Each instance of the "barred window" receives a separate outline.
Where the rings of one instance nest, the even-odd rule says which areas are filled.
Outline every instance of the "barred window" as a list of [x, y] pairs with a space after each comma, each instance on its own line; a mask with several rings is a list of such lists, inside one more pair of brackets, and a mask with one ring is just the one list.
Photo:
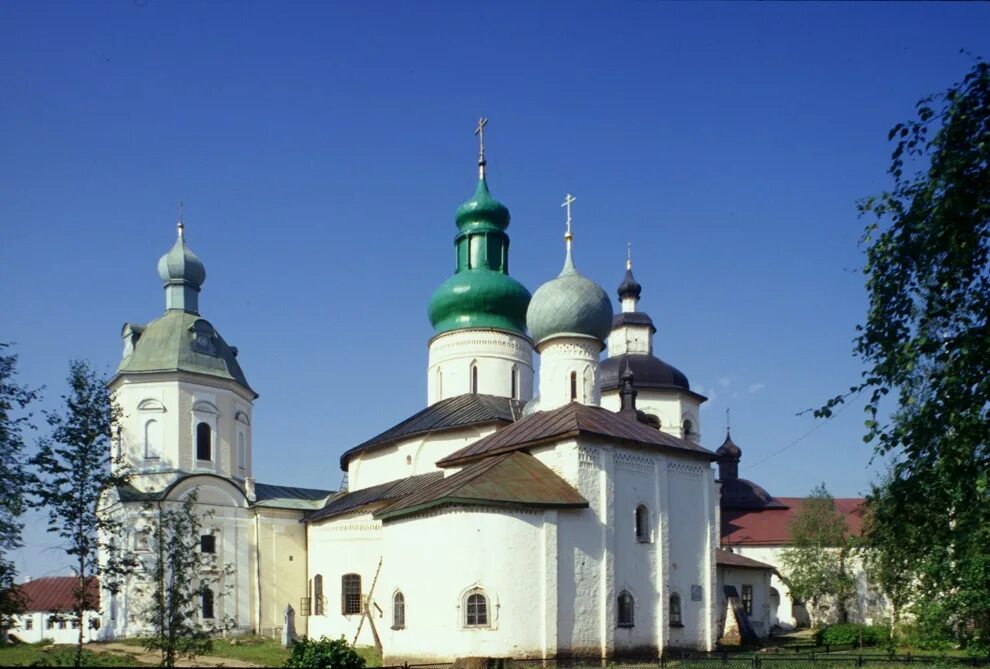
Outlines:
[[741, 601], [744, 611], [747, 615], [752, 615], [753, 607], [753, 585], [742, 585]]
[[399, 591], [394, 594], [393, 599], [393, 624], [392, 629], [398, 630], [405, 628], [405, 604], [404, 595]]
[[622, 591], [619, 595], [617, 601], [617, 627], [634, 627], [634, 600], [632, 595], [627, 591]]
[[465, 610], [465, 627], [481, 627], [489, 625], [488, 610], [488, 603], [485, 595], [479, 592], [475, 592], [467, 596]]
[[342, 614], [346, 615], [357, 614], [361, 613], [361, 575], [352, 573], [343, 575], [342, 580], [341, 600]]

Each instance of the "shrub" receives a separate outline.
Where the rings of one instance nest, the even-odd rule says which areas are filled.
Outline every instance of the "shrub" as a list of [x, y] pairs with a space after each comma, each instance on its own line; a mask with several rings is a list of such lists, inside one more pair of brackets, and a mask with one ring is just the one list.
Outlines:
[[878, 625], [873, 626], [854, 623], [844, 623], [826, 626], [817, 631], [815, 635], [815, 640], [818, 645], [858, 645], [861, 640], [863, 645], [878, 645], [886, 642], [889, 637], [889, 631], [887, 627]]
[[330, 640], [324, 636], [317, 640], [312, 640], [305, 637], [293, 645], [291, 654], [283, 666], [290, 668], [340, 669], [364, 669], [365, 661], [346, 641], [342, 635], [339, 639]]

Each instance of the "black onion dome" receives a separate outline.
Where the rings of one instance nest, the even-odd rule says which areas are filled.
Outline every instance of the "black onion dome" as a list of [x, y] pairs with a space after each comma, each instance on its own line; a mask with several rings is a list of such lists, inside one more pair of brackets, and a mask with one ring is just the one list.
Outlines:
[[788, 507], [773, 496], [762, 487], [746, 479], [732, 478], [722, 480], [720, 505], [722, 509], [735, 510], [787, 509]]
[[727, 432], [726, 437], [723, 443], [715, 452], [719, 459], [719, 461], [734, 461], [738, 462], [741, 458], [742, 454], [742, 450], [733, 442], [728, 431]]
[[637, 389], [660, 389], [691, 390], [687, 377], [679, 370], [656, 357], [645, 354], [622, 354], [607, 358], [600, 365], [602, 390], [609, 390], [621, 387], [621, 374], [625, 369], [627, 363], [635, 379], [635, 385]]
[[641, 296], [642, 287], [635, 279], [632, 273], [631, 269], [627, 269], [624, 278], [617, 291], [619, 299], [621, 300], [627, 297], [632, 297], [637, 299]]

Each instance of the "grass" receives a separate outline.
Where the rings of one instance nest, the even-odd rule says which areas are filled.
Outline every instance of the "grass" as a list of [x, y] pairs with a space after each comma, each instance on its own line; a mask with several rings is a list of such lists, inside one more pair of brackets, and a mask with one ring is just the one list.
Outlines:
[[260, 636], [242, 636], [234, 638], [214, 640], [212, 650], [207, 654], [211, 656], [240, 660], [268, 667], [281, 667], [289, 656], [291, 651], [282, 648], [280, 641]]
[[[5, 646], [0, 646], [0, 666], [74, 666], [75, 647], [68, 645], [54, 645], [47, 642], [37, 644], [17, 644]], [[91, 645], [83, 650], [83, 666], [150, 666], [138, 663], [129, 655], [119, 653], [103, 652], [91, 650]]]

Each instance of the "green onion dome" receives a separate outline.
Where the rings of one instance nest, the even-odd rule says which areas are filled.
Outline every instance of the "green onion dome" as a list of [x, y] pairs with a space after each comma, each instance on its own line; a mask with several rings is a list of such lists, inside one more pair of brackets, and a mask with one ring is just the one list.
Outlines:
[[578, 336], [595, 338], [603, 345], [611, 330], [613, 311], [611, 302], [602, 287], [579, 274], [572, 261], [569, 243], [564, 268], [558, 277], [540, 286], [532, 297], [527, 314], [527, 323], [531, 337], [536, 345], [547, 339], [558, 336]]
[[490, 194], [485, 178], [481, 176], [474, 197], [457, 208], [456, 221], [458, 232], [455, 237], [456, 259], [456, 273], [437, 288], [430, 300], [428, 311], [429, 319], [437, 334], [457, 329], [472, 328], [494, 328], [525, 334], [526, 312], [531, 296], [528, 290], [508, 274], [508, 260], [509, 238], [505, 231], [509, 224], [510, 217], [508, 209]]

